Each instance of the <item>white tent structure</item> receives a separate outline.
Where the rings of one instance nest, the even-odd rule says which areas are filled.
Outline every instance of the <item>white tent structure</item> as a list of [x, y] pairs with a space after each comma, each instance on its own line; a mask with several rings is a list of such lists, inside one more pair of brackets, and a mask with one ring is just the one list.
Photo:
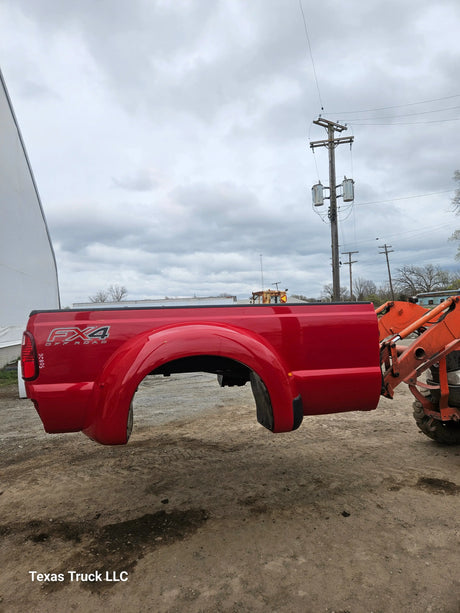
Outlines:
[[33, 174], [13, 109], [1, 71], [0, 72], [0, 238], [0, 285], [2, 292], [0, 303], [0, 368], [19, 356], [23, 330], [26, 324], [29, 312], [34, 309], [45, 309], [60, 308], [60, 303], [56, 263], [48, 229]]

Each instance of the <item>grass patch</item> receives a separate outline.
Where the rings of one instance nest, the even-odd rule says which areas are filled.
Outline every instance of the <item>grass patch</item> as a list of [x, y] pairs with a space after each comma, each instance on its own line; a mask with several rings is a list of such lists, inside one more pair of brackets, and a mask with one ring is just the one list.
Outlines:
[[0, 386], [6, 385], [17, 382], [17, 376], [18, 378], [17, 369], [17, 362], [15, 362], [5, 366], [4, 368], [0, 369]]

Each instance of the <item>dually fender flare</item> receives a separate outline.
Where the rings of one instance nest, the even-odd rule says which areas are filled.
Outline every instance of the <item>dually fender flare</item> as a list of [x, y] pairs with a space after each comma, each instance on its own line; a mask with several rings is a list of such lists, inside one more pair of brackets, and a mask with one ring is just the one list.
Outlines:
[[294, 377], [272, 345], [262, 337], [252, 331], [227, 324], [211, 323], [184, 323], [168, 326], [140, 334], [127, 341], [112, 355], [95, 384], [91, 406], [83, 431], [91, 438], [106, 444], [126, 444], [128, 437], [126, 426], [132, 399], [141, 381], [152, 371], [166, 363], [179, 358], [202, 355], [215, 355], [230, 358], [242, 363], [255, 372], [263, 381], [269, 394], [273, 412], [274, 432], [287, 432], [298, 426], [293, 425], [292, 404], [298, 393]]

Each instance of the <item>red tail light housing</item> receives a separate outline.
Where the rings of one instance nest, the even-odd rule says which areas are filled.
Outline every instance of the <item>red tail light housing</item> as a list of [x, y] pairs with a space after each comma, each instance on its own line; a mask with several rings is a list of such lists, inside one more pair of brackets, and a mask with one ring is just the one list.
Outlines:
[[38, 360], [35, 343], [33, 336], [30, 332], [26, 331], [23, 334], [21, 356], [22, 378], [26, 381], [30, 381], [36, 379], [39, 373]]

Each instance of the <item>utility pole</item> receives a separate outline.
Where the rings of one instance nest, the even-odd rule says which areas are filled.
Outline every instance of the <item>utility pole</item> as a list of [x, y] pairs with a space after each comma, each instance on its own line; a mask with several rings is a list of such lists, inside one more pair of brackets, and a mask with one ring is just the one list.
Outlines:
[[350, 251], [346, 252], [342, 252], [342, 254], [347, 254], [348, 256], [348, 262], [345, 263], [349, 266], [349, 272], [350, 294], [350, 300], [353, 301], [353, 295], [352, 274], [352, 264], [356, 263], [358, 261], [356, 260], [352, 261], [351, 258], [352, 254], [355, 254], [360, 252], [358, 251]]
[[344, 137], [334, 138], [335, 132], [340, 132], [347, 130], [347, 126], [319, 117], [314, 123], [327, 129], [328, 136], [327, 140], [314, 141], [310, 142], [310, 147], [313, 149], [317, 147], [324, 146], [328, 148], [329, 158], [329, 175], [330, 205], [328, 214], [331, 226], [332, 271], [333, 285], [333, 301], [340, 302], [340, 281], [339, 258], [338, 228], [337, 207], [336, 177], [335, 162], [335, 149], [339, 144], [352, 143], [355, 137]]
[[378, 246], [379, 249], [383, 249], [378, 253], [383, 254], [385, 254], [386, 258], [388, 273], [390, 288], [392, 298], [393, 302], [395, 298], [394, 295], [390, 267], [388, 254], [395, 251], [389, 248], [393, 246], [385, 244], [382, 246]]
[[261, 280], [261, 286], [262, 292], [264, 289], [264, 284], [263, 267], [263, 254], [260, 254], [260, 262]]

